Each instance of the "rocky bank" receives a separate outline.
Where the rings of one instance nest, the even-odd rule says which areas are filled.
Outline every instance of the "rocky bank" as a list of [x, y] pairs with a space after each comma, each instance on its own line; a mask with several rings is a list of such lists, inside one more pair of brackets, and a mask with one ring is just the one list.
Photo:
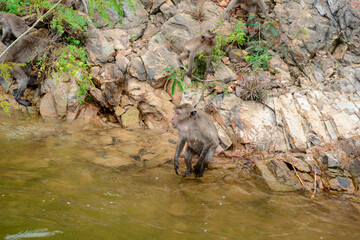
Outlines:
[[[177, 89], [174, 95], [171, 94], [172, 81], [168, 82], [168, 73], [162, 70], [171, 65], [178, 67], [177, 58], [180, 46], [190, 39], [189, 31], [173, 22], [185, 23], [196, 35], [207, 29], [219, 29], [224, 36], [233, 30], [236, 20], [219, 22], [223, 17], [227, 1], [206, 1], [201, 10], [202, 16], [201, 21], [194, 19], [193, 12], [198, 11], [196, 3], [176, 0], [140, 0], [141, 4], [135, 4], [136, 14], [124, 3], [124, 18], [121, 26], [115, 14], [111, 15], [111, 21], [117, 24], [112, 28], [97, 17], [93, 20], [98, 25], [89, 27], [86, 47], [95, 80], [90, 92], [93, 103], [79, 104], [75, 94], [79, 90], [73, 78], [64, 76], [59, 81], [49, 77], [36, 91], [27, 91], [27, 97], [35, 106], [21, 109], [26, 112], [38, 112], [46, 120], [65, 120], [72, 121], [85, 120], [99, 126], [108, 127], [119, 126], [130, 129], [144, 128], [161, 133], [174, 133], [169, 122], [175, 105], [182, 103], [190, 103], [196, 107], [206, 109], [213, 117], [217, 127], [221, 144], [220, 150], [236, 152], [224, 164], [238, 166], [242, 158], [254, 161], [254, 168], [263, 176], [269, 187], [276, 191], [290, 191], [305, 188], [312, 192], [314, 188], [359, 196], [360, 167], [360, 3], [356, 0], [300, 0], [296, 1], [284, 0], [266, 1], [271, 18], [278, 20], [277, 29], [280, 34], [276, 37], [266, 32], [262, 33], [263, 38], [274, 43], [273, 56], [270, 62], [270, 70], [254, 72], [247, 70], [239, 71], [242, 61], [235, 52], [240, 49], [232, 49], [217, 67], [215, 76], [208, 76], [207, 82], [216, 79], [230, 79], [226, 85], [230, 93], [194, 86], [181, 92]], [[255, 79], [271, 88], [265, 103], [242, 100], [241, 96], [244, 83]], [[240, 15], [244, 10], [238, 8], [233, 15]], [[184, 85], [191, 84], [191, 80], [186, 77]], [[254, 28], [250, 27], [246, 31], [255, 32]], [[219, 166], [215, 159], [213, 166]]]

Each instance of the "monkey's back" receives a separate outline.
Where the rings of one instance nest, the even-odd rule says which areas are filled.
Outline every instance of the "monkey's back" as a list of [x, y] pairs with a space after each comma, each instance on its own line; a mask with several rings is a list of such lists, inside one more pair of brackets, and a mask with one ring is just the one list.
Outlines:
[[0, 21], [2, 25], [5, 22], [9, 24], [15, 37], [19, 37], [22, 34], [29, 29], [29, 27], [25, 22], [24, 20], [14, 14], [9, 13], [5, 13], [0, 16]]
[[200, 154], [204, 144], [209, 144], [211, 148], [214, 148], [215, 150], [219, 143], [217, 131], [215, 125], [211, 119], [205, 112], [201, 110], [197, 110], [197, 118], [202, 120], [200, 121], [195, 121], [196, 123], [195, 129], [192, 131], [188, 133], [187, 143], [189, 147], [197, 153]]
[[5, 62], [26, 63], [34, 59], [38, 58], [48, 45], [49, 41], [46, 39], [35, 35], [35, 32], [25, 36], [18, 41], [9, 51], [1, 62]]

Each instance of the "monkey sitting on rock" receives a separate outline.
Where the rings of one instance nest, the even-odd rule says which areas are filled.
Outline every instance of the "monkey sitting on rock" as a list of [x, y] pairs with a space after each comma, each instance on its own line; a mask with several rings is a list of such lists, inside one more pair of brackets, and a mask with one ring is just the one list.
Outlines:
[[189, 68], [187, 72], [186, 73], [187, 76], [191, 77], [192, 75], [194, 64], [195, 57], [201, 52], [207, 57], [206, 62], [206, 69], [207, 73], [212, 74], [216, 73], [215, 72], [215, 71], [210, 69], [210, 59], [212, 51], [212, 49], [216, 44], [215, 33], [214, 33], [209, 30], [208, 29], [205, 33], [198, 37], [196, 37], [186, 42], [183, 48], [182, 52], [178, 58], [178, 62], [180, 66], [182, 66], [182, 62], [180, 61], [186, 60], [184, 59], [189, 58]]
[[[208, 169], [208, 165], [211, 161], [214, 154], [219, 143], [217, 131], [215, 125], [208, 115], [203, 111], [195, 108], [189, 104], [182, 104], [174, 108], [175, 114], [171, 121], [174, 128], [178, 130], [179, 134], [179, 138], [174, 159], [174, 168], [177, 175], [178, 175], [179, 164], [178, 159], [181, 152], [186, 142], [185, 157], [186, 171], [182, 176], [192, 175], [193, 171], [196, 178], [203, 176], [204, 172]], [[192, 159], [194, 155], [198, 155], [200, 157], [192, 170]]]

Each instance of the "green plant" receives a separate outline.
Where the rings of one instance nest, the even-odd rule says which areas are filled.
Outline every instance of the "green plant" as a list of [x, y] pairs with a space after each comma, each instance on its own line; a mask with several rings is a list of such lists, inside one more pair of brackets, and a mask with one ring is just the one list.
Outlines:
[[177, 85], [179, 89], [182, 93], [184, 89], [182, 83], [184, 79], [184, 75], [185, 71], [186, 70], [182, 69], [175, 70], [173, 65], [170, 65], [170, 66], [162, 70], [165, 71], [166, 71], [170, 74], [168, 78], [167, 79], [168, 81], [173, 80], [172, 89], [172, 96], [175, 92], [175, 88]]
[[90, 67], [87, 62], [87, 53], [85, 49], [74, 44], [70, 44], [65, 47], [60, 48], [59, 51], [61, 53], [54, 65], [52, 73], [56, 74], [64, 75], [64, 73], [70, 73], [74, 78], [76, 82], [79, 87], [79, 92], [76, 94], [80, 103], [82, 103], [87, 94], [89, 89], [93, 84], [92, 80], [92, 76], [89, 72]]
[[254, 40], [248, 43], [248, 48], [245, 49], [246, 53], [244, 57], [245, 60], [251, 65], [252, 65], [254, 71], [256, 71], [262, 68], [265, 70], [269, 69], [268, 68], [268, 62], [270, 58], [271, 60], [271, 53], [269, 52], [270, 46], [266, 44], [266, 41], [262, 40], [258, 41]]

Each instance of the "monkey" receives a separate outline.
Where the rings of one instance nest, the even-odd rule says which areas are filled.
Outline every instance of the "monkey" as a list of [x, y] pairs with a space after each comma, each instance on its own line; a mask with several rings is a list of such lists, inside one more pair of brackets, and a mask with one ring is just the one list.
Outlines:
[[17, 38], [30, 28], [29, 27], [26, 23], [24, 23], [26, 22], [16, 15], [11, 13], [0, 13], [0, 23], [2, 26], [2, 34], [1, 41], [7, 46], [11, 45], [10, 44], [10, 39], [13, 35], [16, 39]]
[[[27, 65], [21, 67], [15, 64], [11, 72], [11, 80], [16, 79], [18, 83], [18, 87], [17, 91], [14, 91], [15, 100], [19, 103], [25, 106], [29, 106], [32, 104], [26, 100], [22, 100], [21, 98], [31, 79], [29, 76], [31, 69], [31, 65], [27, 63], [36, 60], [44, 54], [49, 44], [49, 41], [46, 37], [48, 33], [48, 29], [41, 29], [32, 32], [27, 35], [20, 38], [16, 45], [14, 45], [4, 57], [0, 61], [2, 63], [6, 63], [10, 62], [15, 63], [24, 63]], [[7, 84], [4, 79], [0, 76], [0, 82], [3, 86]]]
[[185, 43], [183, 47], [182, 52], [178, 58], [178, 62], [181, 67], [182, 65], [182, 61], [187, 58], [189, 57], [189, 68], [186, 74], [187, 76], [191, 77], [193, 69], [194, 64], [194, 60], [198, 53], [203, 52], [204, 55], [207, 56], [206, 63], [206, 69], [207, 73], [212, 74], [216, 73], [215, 72], [215, 71], [210, 69], [210, 58], [212, 50], [212, 49], [216, 44], [215, 33], [214, 33], [209, 30], [207, 30], [207, 32], [198, 37], [192, 39]]
[[229, 12], [236, 7], [242, 2], [244, 2], [244, 3], [249, 10], [249, 13], [251, 13], [255, 14], [256, 12], [257, 7], [261, 7], [260, 8], [262, 12], [265, 16], [269, 16], [268, 15], [266, 8], [266, 5], [264, 1], [265, 0], [231, 0], [225, 10], [226, 15], [225, 16], [226, 19], [229, 20]]
[[[181, 152], [184, 147], [185, 143], [187, 143], [185, 154], [186, 172], [183, 173], [183, 177], [189, 175], [190, 177], [193, 171], [196, 178], [202, 177], [212, 159], [214, 153], [219, 143], [217, 131], [215, 125], [208, 115], [203, 111], [195, 108], [189, 104], [183, 104], [175, 107], [175, 114], [171, 120], [172, 126], [178, 130], [179, 136], [178, 144], [177, 145], [174, 160], [174, 169], [176, 174], [179, 175], [178, 171], [179, 167], [178, 159]], [[192, 171], [192, 159], [194, 155], [198, 155], [199, 158]]]

